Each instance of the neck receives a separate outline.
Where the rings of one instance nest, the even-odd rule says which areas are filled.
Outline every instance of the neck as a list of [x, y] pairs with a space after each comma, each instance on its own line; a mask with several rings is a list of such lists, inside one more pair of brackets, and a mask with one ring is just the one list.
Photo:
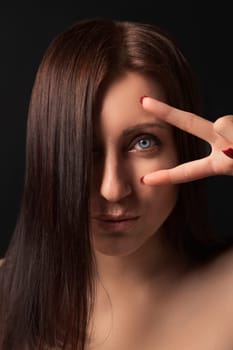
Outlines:
[[128, 289], [131, 286], [142, 286], [152, 282], [159, 281], [166, 279], [168, 275], [174, 274], [178, 268], [179, 272], [182, 265], [174, 251], [163, 243], [160, 237], [160, 233], [158, 232], [151, 237], [137, 250], [131, 253], [123, 255], [107, 255], [95, 250], [96, 259], [98, 280], [100, 281], [102, 285], [109, 290], [117, 290], [124, 288]]

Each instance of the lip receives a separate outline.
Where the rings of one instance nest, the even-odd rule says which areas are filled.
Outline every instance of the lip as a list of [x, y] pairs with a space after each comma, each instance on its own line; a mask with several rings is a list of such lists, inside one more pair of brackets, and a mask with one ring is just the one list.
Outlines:
[[139, 218], [139, 216], [134, 217], [130, 216], [101, 216], [94, 218], [94, 219], [99, 227], [101, 229], [105, 231], [112, 231], [110, 232], [117, 231], [128, 231], [132, 229], [136, 223]]
[[94, 219], [98, 220], [107, 221], [115, 221], [132, 220], [137, 218], [140, 216], [132, 215], [101, 215], [97, 216], [94, 216]]

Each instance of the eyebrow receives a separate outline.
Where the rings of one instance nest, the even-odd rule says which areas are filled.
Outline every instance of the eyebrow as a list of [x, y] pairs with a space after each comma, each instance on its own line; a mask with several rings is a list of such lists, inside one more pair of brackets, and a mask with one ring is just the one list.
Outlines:
[[140, 130], [144, 128], [156, 128], [167, 129], [167, 126], [164, 124], [158, 122], [156, 123], [149, 123], [137, 124], [126, 129], [122, 132], [122, 135], [125, 136], [129, 135], [134, 132], [138, 130]]

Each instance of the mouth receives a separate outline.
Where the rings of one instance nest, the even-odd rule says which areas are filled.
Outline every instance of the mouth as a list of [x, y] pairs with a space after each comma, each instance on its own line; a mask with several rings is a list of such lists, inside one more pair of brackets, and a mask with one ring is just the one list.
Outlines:
[[117, 217], [109, 216], [99, 216], [101, 217], [94, 218], [94, 220], [97, 224], [99, 228], [103, 229], [105, 231], [128, 231], [133, 228], [139, 218], [139, 216], [133, 216], [135, 217], [129, 216], [121, 216]]

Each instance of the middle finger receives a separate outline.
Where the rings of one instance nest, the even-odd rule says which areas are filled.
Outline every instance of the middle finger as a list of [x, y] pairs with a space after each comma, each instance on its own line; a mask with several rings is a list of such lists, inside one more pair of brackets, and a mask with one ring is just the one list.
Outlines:
[[213, 128], [213, 123], [199, 116], [192, 113], [175, 108], [167, 104], [149, 97], [143, 97], [142, 104], [145, 109], [153, 114], [157, 117], [162, 119], [167, 122], [204, 140], [212, 144], [216, 141], [216, 134]]

